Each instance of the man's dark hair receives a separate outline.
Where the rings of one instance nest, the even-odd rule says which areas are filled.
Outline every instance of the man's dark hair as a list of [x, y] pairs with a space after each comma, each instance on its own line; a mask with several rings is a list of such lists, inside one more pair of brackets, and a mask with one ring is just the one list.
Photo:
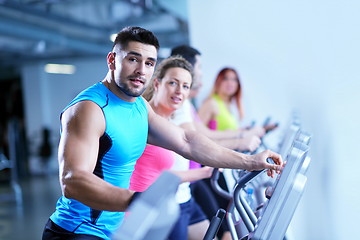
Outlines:
[[114, 42], [113, 47], [113, 48], [118, 44], [120, 45], [121, 49], [125, 49], [128, 45], [129, 42], [132, 41], [140, 42], [140, 43], [152, 45], [158, 50], [160, 46], [157, 38], [152, 32], [147, 30], [140, 27], [125, 27], [118, 33]]
[[196, 61], [195, 55], [201, 55], [201, 54], [198, 50], [187, 45], [182, 45], [180, 46], [174, 47], [171, 52], [171, 56], [179, 55], [186, 59], [186, 60], [194, 66]]

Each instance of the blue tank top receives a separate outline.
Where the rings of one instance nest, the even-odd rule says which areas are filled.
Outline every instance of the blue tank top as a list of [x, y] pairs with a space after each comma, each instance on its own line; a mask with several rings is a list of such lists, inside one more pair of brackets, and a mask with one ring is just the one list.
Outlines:
[[[104, 180], [118, 187], [124, 188], [128, 189], [131, 175], [133, 171], [136, 161], [142, 154], [146, 145], [148, 130], [148, 113], [146, 105], [143, 99], [139, 97], [132, 103], [124, 101], [119, 98], [109, 90], [106, 86], [99, 82], [80, 93], [63, 111], [80, 101], [89, 100], [94, 102], [102, 109], [106, 123], [106, 127], [104, 135], [99, 140], [99, 151], [94, 174]], [[93, 209], [75, 200], [63, 196], [57, 201], [56, 210], [49, 218], [56, 224], [69, 231], [80, 234], [88, 234], [97, 236], [106, 239], [110, 239], [111, 234], [118, 228], [124, 216], [124, 212], [117, 212], [101, 211]]]

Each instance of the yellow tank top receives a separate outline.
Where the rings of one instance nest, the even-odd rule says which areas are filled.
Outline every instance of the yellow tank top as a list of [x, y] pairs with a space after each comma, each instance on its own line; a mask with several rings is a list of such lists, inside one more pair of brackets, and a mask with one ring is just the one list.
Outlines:
[[216, 115], [217, 126], [217, 130], [234, 130], [238, 129], [238, 124], [235, 118], [231, 112], [229, 110], [222, 99], [216, 94], [215, 94], [211, 97], [217, 102], [218, 106], [218, 110], [219, 110], [217, 117]]

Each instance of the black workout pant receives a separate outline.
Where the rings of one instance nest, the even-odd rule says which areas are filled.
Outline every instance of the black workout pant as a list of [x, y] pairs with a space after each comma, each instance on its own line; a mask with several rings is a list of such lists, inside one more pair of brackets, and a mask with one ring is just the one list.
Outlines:
[[84, 234], [76, 234], [66, 230], [57, 225], [52, 221], [51, 222], [50, 218], [45, 226], [43, 233], [42, 240], [103, 240], [102, 238], [95, 236]]
[[[209, 179], [202, 179], [204, 180], [199, 180], [191, 184], [192, 194], [195, 200], [200, 206], [210, 221], [211, 221], [212, 217], [216, 215], [217, 210], [220, 208], [227, 210], [228, 205], [229, 201], [219, 195], [213, 190]], [[226, 219], [224, 218], [217, 235], [220, 239], [224, 232], [229, 231]], [[225, 190], [227, 190], [226, 182], [222, 172], [219, 177], [219, 185]]]

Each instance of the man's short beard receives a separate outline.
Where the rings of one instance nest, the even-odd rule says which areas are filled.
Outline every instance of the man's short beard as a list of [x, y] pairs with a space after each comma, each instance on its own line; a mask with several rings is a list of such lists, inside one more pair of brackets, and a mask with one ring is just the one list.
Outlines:
[[141, 96], [144, 91], [145, 91], [146, 87], [145, 87], [139, 92], [135, 92], [130, 89], [126, 84], [120, 83], [119, 85], [119, 89], [127, 95], [133, 97], [137, 97]]

